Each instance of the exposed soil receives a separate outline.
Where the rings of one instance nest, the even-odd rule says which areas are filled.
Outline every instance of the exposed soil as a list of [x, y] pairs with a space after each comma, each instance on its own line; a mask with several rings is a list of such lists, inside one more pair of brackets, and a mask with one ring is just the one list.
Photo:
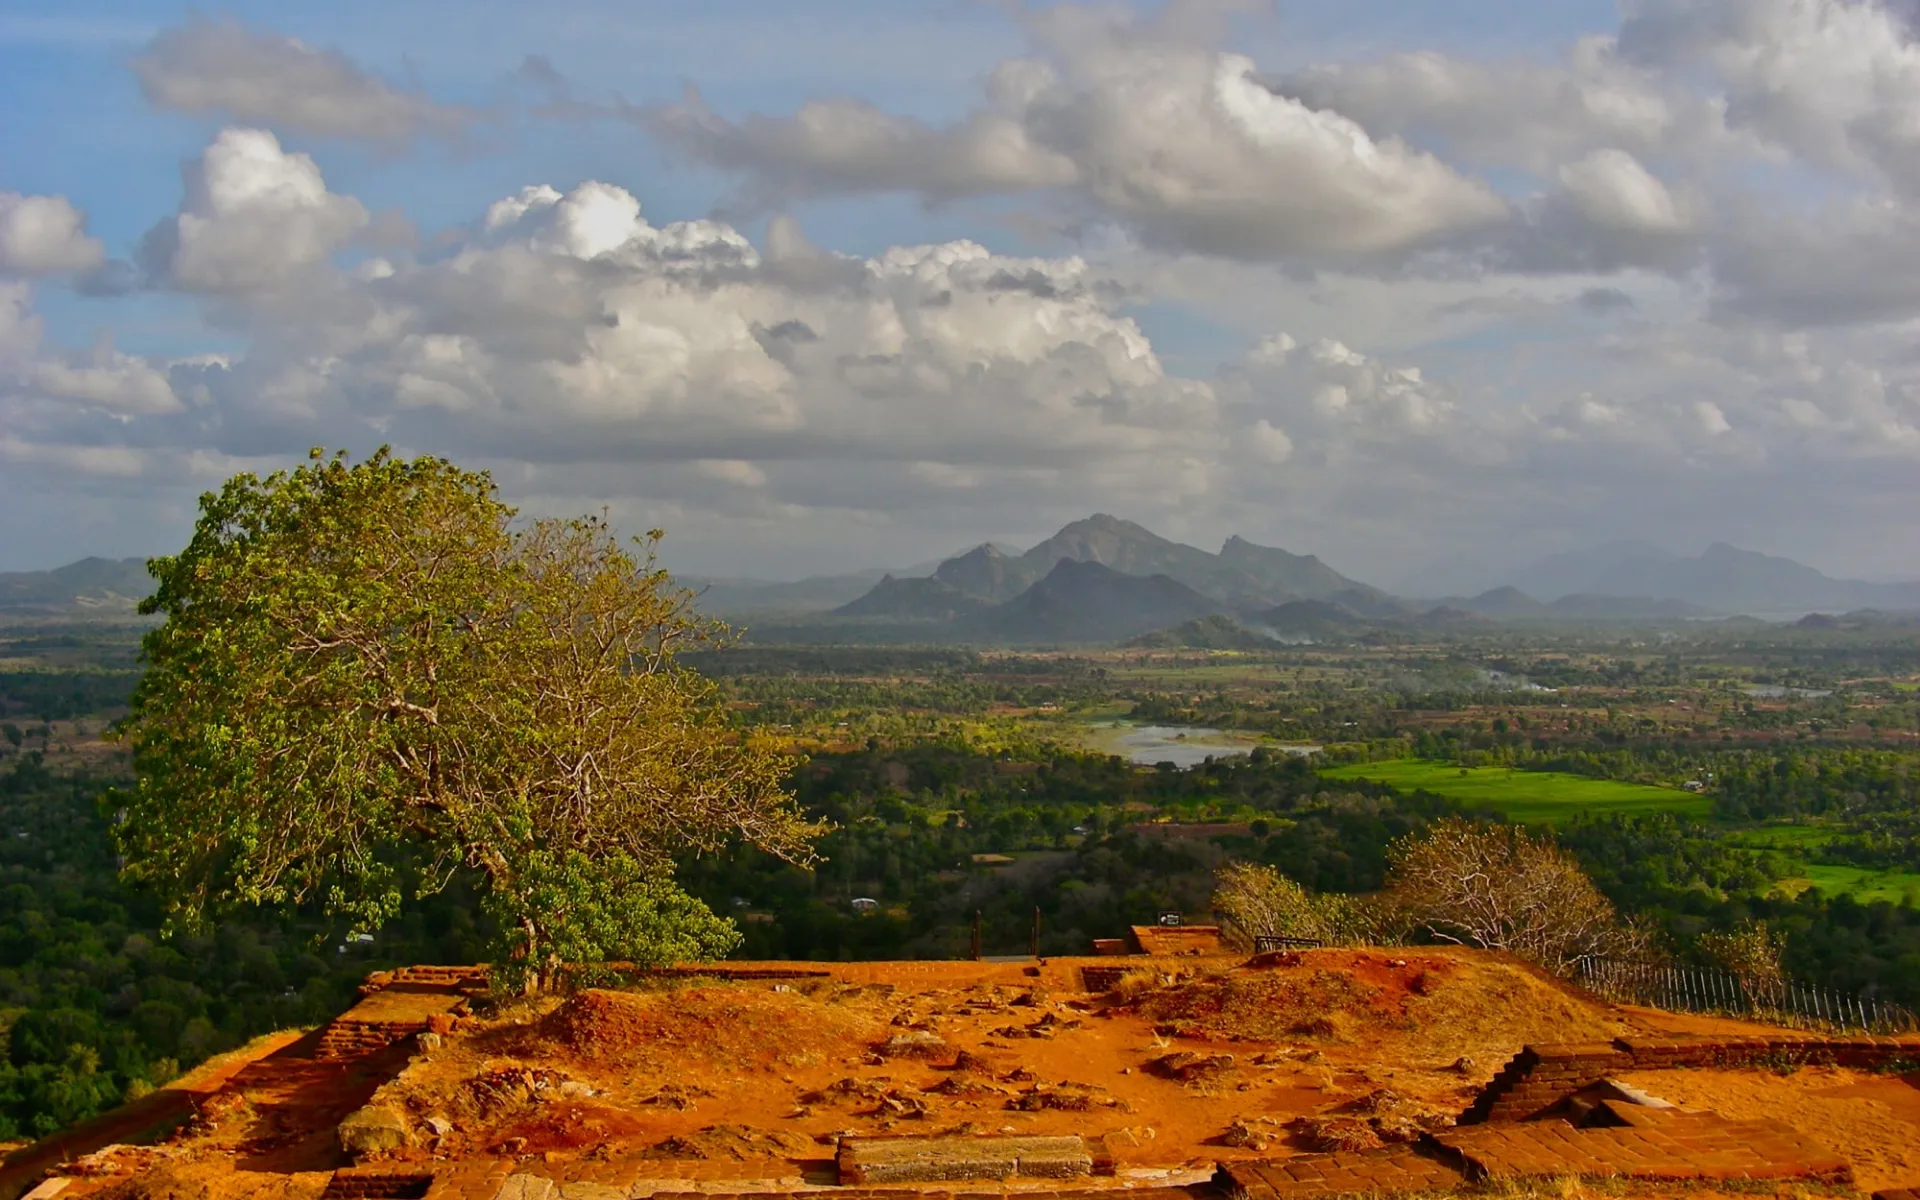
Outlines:
[[1326, 951], [1277, 956], [1276, 965], [1208, 975], [1153, 991], [1138, 1001], [1139, 1011], [1182, 1032], [1266, 1040], [1309, 1039], [1325, 1045], [1367, 1045], [1375, 1055], [1413, 1063], [1437, 1059], [1449, 1064], [1464, 1054], [1492, 1070], [1527, 1042], [1605, 1040], [1633, 1029], [1636, 1023], [1521, 966], [1501, 961], [1424, 951], [1394, 957], [1377, 951]]
[[689, 980], [638, 991], [588, 990], [544, 1009], [463, 1029], [375, 1098], [416, 1122], [422, 1146], [441, 1156], [536, 1152], [825, 1161], [837, 1133], [1017, 1132], [1024, 1134], [1105, 1134], [1121, 1165], [1177, 1167], [1313, 1144], [1315, 1126], [1288, 1124], [1298, 1117], [1340, 1118], [1343, 1107], [1389, 1088], [1400, 1127], [1450, 1117], [1524, 1041], [1615, 1036], [1634, 1024], [1503, 960], [1463, 952], [1311, 951], [1251, 967], [1234, 955], [1130, 960], [1131, 975], [1110, 995], [1088, 995], [1081, 984], [1080, 962], [846, 964], [827, 978], [730, 982]]
[[[368, 1103], [404, 1126], [410, 1144], [386, 1156], [413, 1161], [514, 1159], [663, 1179], [729, 1178], [831, 1182], [835, 1139], [842, 1134], [1010, 1133], [1104, 1135], [1125, 1181], [1206, 1177], [1220, 1160], [1405, 1142], [1448, 1123], [1526, 1042], [1599, 1040], [1697, 1020], [1605, 1005], [1498, 955], [1425, 950], [1319, 950], [1247, 960], [1226, 954], [985, 963], [728, 964], [784, 970], [782, 978], [654, 977], [631, 989], [587, 991], [515, 1007], [486, 1020], [463, 1018], [425, 1054], [409, 1043], [349, 1064], [310, 1059], [291, 1044], [198, 1082], [196, 1116], [159, 1146], [108, 1150], [65, 1197], [160, 1200], [197, 1196], [315, 1200], [341, 1155], [334, 1126]], [[1865, 1186], [1920, 1182], [1920, 1092], [1899, 1079], [1811, 1069], [1783, 1078], [1755, 1072], [1661, 1072], [1635, 1079], [1654, 1094], [1733, 1117], [1778, 1116], [1858, 1162]], [[1082, 968], [1125, 969], [1111, 992], [1088, 993]], [[395, 988], [380, 1011], [444, 1010]]]
[[1873, 1074], [1833, 1067], [1808, 1066], [1786, 1072], [1677, 1070], [1635, 1072], [1622, 1079], [1686, 1109], [1709, 1109], [1732, 1119], [1773, 1119], [1789, 1125], [1852, 1162], [1860, 1191], [1920, 1187], [1920, 1073], [1903, 1076]]

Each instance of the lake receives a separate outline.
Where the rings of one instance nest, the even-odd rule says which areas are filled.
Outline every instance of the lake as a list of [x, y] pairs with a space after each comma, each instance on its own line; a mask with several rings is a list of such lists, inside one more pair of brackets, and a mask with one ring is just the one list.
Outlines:
[[1304, 756], [1321, 748], [1316, 745], [1271, 745], [1252, 735], [1202, 727], [1112, 724], [1094, 727], [1094, 742], [1097, 749], [1122, 755], [1135, 764], [1149, 766], [1168, 761], [1183, 769], [1199, 765], [1207, 759], [1245, 755], [1264, 743], [1271, 749]]

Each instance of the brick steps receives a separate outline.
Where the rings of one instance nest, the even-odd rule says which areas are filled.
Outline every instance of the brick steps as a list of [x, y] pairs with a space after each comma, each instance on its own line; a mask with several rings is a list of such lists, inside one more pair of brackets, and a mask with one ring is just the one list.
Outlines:
[[427, 1195], [434, 1182], [432, 1172], [399, 1170], [391, 1168], [344, 1168], [334, 1173], [319, 1200], [420, 1200]]
[[1696, 1067], [1728, 1068], [1783, 1060], [1831, 1063], [1841, 1066], [1873, 1069], [1909, 1062], [1920, 1064], [1920, 1037], [1819, 1037], [1784, 1034], [1746, 1037], [1678, 1036], [1620, 1038], [1604, 1043], [1564, 1043], [1527, 1046], [1494, 1076], [1459, 1120], [1461, 1124], [1519, 1121], [1538, 1116], [1577, 1090], [1623, 1071]]
[[337, 1019], [324, 1028], [314, 1049], [314, 1058], [323, 1060], [359, 1058], [385, 1049], [397, 1041], [427, 1031], [427, 1021], [357, 1021], [342, 1017]]

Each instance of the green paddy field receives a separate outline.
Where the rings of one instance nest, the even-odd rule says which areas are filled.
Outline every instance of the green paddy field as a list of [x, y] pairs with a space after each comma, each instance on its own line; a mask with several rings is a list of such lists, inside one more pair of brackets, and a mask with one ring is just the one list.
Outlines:
[[[1567, 822], [1584, 813], [1640, 814], [1663, 811], [1705, 819], [1713, 814], [1710, 798], [1681, 790], [1556, 773], [1520, 771], [1503, 768], [1463, 768], [1429, 760], [1399, 759], [1325, 769], [1320, 774], [1331, 779], [1366, 780], [1383, 783], [1403, 791], [1425, 790], [1471, 805], [1494, 809], [1510, 820], [1531, 825], [1553, 825]], [[1778, 880], [1780, 890], [1793, 894], [1815, 887], [1828, 896], [1846, 894], [1861, 902], [1920, 900], [1920, 874], [1805, 861], [1840, 834], [1823, 824], [1781, 824], [1727, 828], [1726, 843], [1743, 849], [1773, 851], [1787, 857], [1795, 874]]]
[[1568, 822], [1583, 813], [1636, 814], [1664, 811], [1706, 819], [1712, 812], [1710, 798], [1676, 789], [1557, 773], [1525, 771], [1501, 767], [1463, 768], [1431, 760], [1399, 759], [1330, 768], [1321, 772], [1326, 778], [1374, 781], [1405, 791], [1423, 790], [1473, 805], [1494, 809], [1511, 821], [1550, 825]]

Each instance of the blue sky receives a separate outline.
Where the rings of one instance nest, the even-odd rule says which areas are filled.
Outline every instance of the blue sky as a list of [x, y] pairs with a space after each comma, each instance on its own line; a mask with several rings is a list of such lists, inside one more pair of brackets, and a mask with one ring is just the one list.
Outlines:
[[[1904, 515], [1920, 488], [1920, 409], [1912, 376], [1920, 181], [1920, 55], [1901, 16], [1861, 0], [1641, 0], [1633, 6], [1495, 0], [1085, 7], [951, 2], [220, 5], [14, 0], [0, 21], [0, 275], [15, 316], [0, 328], [0, 570], [168, 549], [186, 534], [196, 493], [232, 470], [269, 468], [316, 443], [450, 454], [494, 468], [508, 494], [536, 511], [611, 507], [619, 521], [668, 526], [670, 562], [692, 571], [769, 577], [910, 562], [978, 540], [1021, 543], [1098, 508], [1207, 545], [1232, 532], [1322, 556], [1385, 586], [1470, 587], [1536, 555], [1625, 536], [1690, 550], [1724, 539], [1858, 576], [1920, 575], [1920, 545]], [[538, 185], [511, 221], [488, 211]]]

